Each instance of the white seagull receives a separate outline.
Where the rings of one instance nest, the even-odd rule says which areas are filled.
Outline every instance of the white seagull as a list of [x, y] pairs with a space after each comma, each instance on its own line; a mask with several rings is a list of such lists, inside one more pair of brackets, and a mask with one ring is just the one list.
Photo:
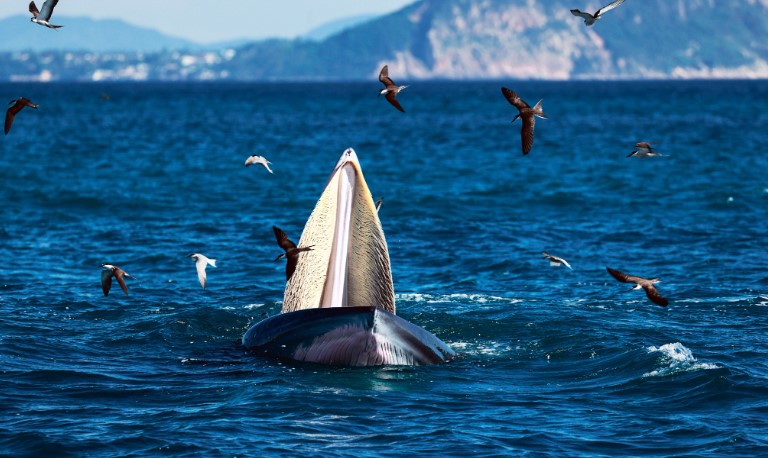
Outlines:
[[212, 267], [216, 267], [216, 259], [211, 259], [201, 254], [195, 253], [188, 256], [196, 262], [196, 266], [199, 282], [204, 289], [206, 285], [206, 268], [209, 263]]
[[273, 171], [270, 168], [268, 164], [272, 164], [265, 157], [256, 155], [252, 155], [246, 159], [245, 164], [246, 167], [255, 164], [262, 164], [272, 175]]
[[48, 22], [59, 0], [46, 0], [43, 4], [42, 10], [40, 12], [32, 0], [29, 5], [29, 10], [32, 15], [31, 22], [53, 29], [57, 29], [63, 26], [59, 25], [53, 25]]
[[559, 266], [562, 264], [569, 268], [569, 269], [573, 270], [569, 263], [565, 260], [562, 258], [555, 256], [550, 255], [546, 252], [541, 252], [542, 256], [548, 260], [550, 264], [550, 266]]
[[578, 9], [572, 9], [570, 10], [573, 15], [578, 16], [583, 18], [586, 26], [590, 26], [594, 24], [603, 14], [615, 8], [624, 2], [626, 0], [616, 0], [611, 3], [598, 10], [593, 14], [583, 12]]

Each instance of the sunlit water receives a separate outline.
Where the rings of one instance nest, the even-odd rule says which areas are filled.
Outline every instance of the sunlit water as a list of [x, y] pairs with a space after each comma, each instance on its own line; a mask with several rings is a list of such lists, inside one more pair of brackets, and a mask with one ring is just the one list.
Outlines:
[[[765, 260], [768, 217], [768, 82], [482, 83], [416, 83], [399, 95], [405, 115], [386, 104], [376, 82], [348, 84], [178, 85], [0, 85], [7, 99], [25, 95], [41, 107], [22, 110], [0, 148], [0, 454], [11, 456], [129, 456], [155, 454], [179, 456], [310, 455], [351, 456], [517, 456], [615, 455], [754, 456], [768, 453], [768, 272]], [[341, 151], [355, 147], [374, 198], [385, 197], [380, 213], [390, 250], [399, 315], [435, 333], [459, 353], [457, 360], [438, 366], [353, 369], [282, 363], [248, 354], [238, 343], [250, 324], [280, 312], [285, 264], [271, 261], [280, 253], [270, 227], [278, 224], [296, 241]], [[532, 105], [541, 97], [548, 120], [537, 120], [534, 151], [522, 157], [518, 123], [509, 124], [516, 110], [499, 93], [502, 84], [515, 90]], [[657, 286], [671, 303], [664, 309], [607, 275], [605, 266], [664, 281]], [[116, 263], [134, 276], [128, 297], [115, 285], [108, 298], [100, 290], [100, 262]], [[195, 251], [218, 260], [202, 290], [189, 255]], [[659, 159], [626, 158], [636, 141], [658, 141]], [[242, 164], [250, 153], [267, 156], [275, 173]], [[539, 256], [542, 250], [566, 258], [574, 268], [552, 267]]]

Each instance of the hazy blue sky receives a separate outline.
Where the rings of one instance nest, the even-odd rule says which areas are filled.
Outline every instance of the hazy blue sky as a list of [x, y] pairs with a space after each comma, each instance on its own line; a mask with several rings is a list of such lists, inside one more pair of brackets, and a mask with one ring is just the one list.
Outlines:
[[[54, 21], [57, 16], [87, 16], [97, 19], [118, 18], [134, 24], [158, 30], [164, 33], [204, 43], [244, 38], [293, 37], [304, 33], [315, 27], [336, 19], [367, 14], [380, 14], [394, 11], [416, 0], [389, 0], [385, 1], [361, 0], [136, 0], [60, 0], [54, 12], [52, 23], [61, 23], [67, 25], [65, 21]], [[1, 0], [0, 5], [0, 18], [21, 14], [28, 14], [26, 0], [13, 1]], [[35, 0], [38, 8], [42, 8], [43, 0]]]

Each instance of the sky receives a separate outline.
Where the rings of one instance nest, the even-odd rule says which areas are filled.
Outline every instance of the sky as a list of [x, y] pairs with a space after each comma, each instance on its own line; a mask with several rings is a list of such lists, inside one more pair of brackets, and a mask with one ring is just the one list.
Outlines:
[[[60, 0], [52, 17], [52, 24], [57, 16], [86, 16], [96, 19], [121, 19], [132, 24], [150, 28], [174, 36], [205, 44], [216, 42], [243, 39], [259, 39], [271, 37], [292, 38], [303, 34], [316, 27], [337, 19], [370, 14], [382, 14], [395, 11], [416, 0], [389, 0], [385, 2], [368, 0], [141, 0]], [[15, 1], [1, 0], [0, 5], [0, 18], [21, 14], [29, 15], [26, 1]], [[36, 0], [36, 5], [41, 9], [44, 0]]]

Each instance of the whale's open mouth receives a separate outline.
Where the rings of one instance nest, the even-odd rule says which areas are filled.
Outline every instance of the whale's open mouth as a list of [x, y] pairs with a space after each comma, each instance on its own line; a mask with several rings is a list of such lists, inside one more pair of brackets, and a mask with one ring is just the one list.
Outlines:
[[344, 152], [334, 168], [324, 190], [306, 224], [298, 246], [313, 246], [313, 250], [303, 254], [291, 279], [286, 286], [282, 312], [313, 308], [360, 306], [375, 306], [395, 313], [394, 293], [388, 249], [372, 196], [363, 176], [357, 156], [352, 148]]
[[407, 365], [432, 364], [448, 360], [454, 356], [454, 351], [428, 331], [395, 315], [394, 291], [387, 245], [372, 197], [364, 178], [355, 152], [350, 148], [342, 154], [305, 226], [298, 246], [313, 246], [313, 250], [301, 254], [294, 273], [286, 284], [282, 313], [264, 320], [252, 326], [242, 338], [243, 345], [259, 354], [292, 360], [344, 366]]

